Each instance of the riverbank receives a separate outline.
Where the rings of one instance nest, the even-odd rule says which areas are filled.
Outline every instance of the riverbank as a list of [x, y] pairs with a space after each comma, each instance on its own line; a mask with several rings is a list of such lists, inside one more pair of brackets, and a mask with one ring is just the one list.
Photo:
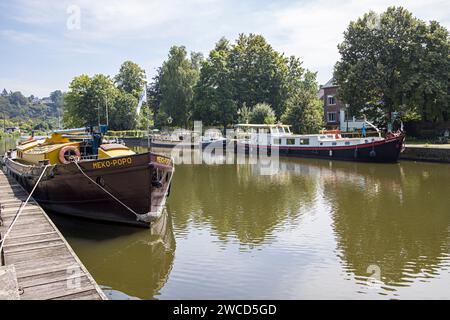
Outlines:
[[407, 144], [404, 152], [400, 155], [400, 159], [403, 160], [420, 161], [433, 162], [450, 163], [450, 144]]

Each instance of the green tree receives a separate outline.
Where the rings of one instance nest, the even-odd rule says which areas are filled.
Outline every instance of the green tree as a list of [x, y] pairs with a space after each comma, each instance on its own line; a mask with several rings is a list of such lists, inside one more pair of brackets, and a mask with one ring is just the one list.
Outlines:
[[115, 130], [132, 130], [136, 128], [137, 124], [137, 112], [136, 114], [137, 103], [136, 98], [132, 94], [120, 91], [116, 97], [112, 109], [110, 113], [111, 114], [110, 119], [109, 126]]
[[307, 71], [298, 83], [296, 89], [292, 88], [292, 92], [286, 104], [286, 109], [282, 117], [283, 122], [292, 126], [294, 132], [299, 133], [317, 133], [323, 126], [323, 105], [321, 100], [317, 96], [317, 90], [316, 73]]
[[18, 106], [24, 106], [27, 104], [28, 100], [20, 91], [16, 91], [9, 95], [9, 100], [11, 104]]
[[441, 120], [448, 121], [450, 118], [449, 101], [450, 97], [450, 49], [449, 32], [436, 21], [431, 21], [426, 30], [421, 41], [422, 45], [419, 47], [418, 59], [420, 62], [420, 79], [416, 79], [416, 86], [413, 94], [414, 104], [413, 109], [407, 110], [411, 113], [420, 115], [423, 120]]
[[242, 107], [238, 110], [238, 119], [239, 123], [248, 124], [250, 120], [250, 116], [251, 112], [250, 108], [247, 107], [245, 103], [244, 103]]
[[255, 105], [250, 113], [250, 122], [256, 124], [271, 124], [275, 123], [276, 119], [275, 113], [269, 104], [265, 103], [260, 103], [256, 105]]
[[248, 35], [240, 34], [236, 42], [232, 47], [229, 56], [229, 66], [233, 83], [236, 104], [241, 107], [245, 101], [247, 106], [254, 106], [259, 103], [269, 103], [273, 108], [277, 117], [280, 117], [283, 112], [284, 106], [284, 82], [287, 71], [286, 59], [269, 45], [263, 36], [251, 34]]
[[125, 61], [121, 66], [119, 72], [114, 79], [119, 89], [125, 92], [133, 95], [139, 99], [143, 89], [145, 82], [145, 71], [139, 67], [139, 65], [131, 61]]
[[91, 78], [85, 74], [74, 78], [69, 86], [69, 90], [65, 96], [64, 103], [64, 122], [66, 126], [74, 126], [95, 125], [99, 123], [106, 124], [106, 103], [109, 106], [114, 104], [115, 100], [119, 93], [113, 82], [109, 76], [98, 74]]
[[424, 119], [439, 120], [448, 111], [449, 55], [449, 41], [448, 32], [436, 22], [432, 22], [428, 27], [424, 22], [412, 16], [410, 12], [401, 7], [389, 7], [386, 12], [379, 15], [373, 12], [365, 14], [355, 22], [351, 22], [348, 28], [344, 33], [344, 41], [338, 46], [341, 58], [335, 65], [334, 80], [339, 86], [339, 98], [350, 105], [352, 114], [357, 114], [369, 106], [380, 107], [389, 115], [392, 111], [411, 112], [419, 112]]
[[160, 86], [161, 79], [162, 69], [160, 66], [156, 71], [156, 73], [152, 80], [147, 88], [147, 104], [151, 111], [153, 115], [153, 120], [155, 124], [157, 121], [159, 111], [162, 99], [161, 84]]
[[193, 113], [194, 119], [202, 120], [205, 125], [223, 125], [225, 129], [229, 124], [233, 123], [236, 118], [237, 110], [237, 105], [233, 98], [234, 94], [234, 89], [229, 68], [228, 61], [230, 50], [228, 41], [223, 37], [216, 45], [215, 49], [211, 51], [207, 60], [203, 61], [199, 80], [195, 88], [194, 106]]
[[199, 56], [194, 54], [192, 59], [188, 59], [186, 50], [184, 46], [173, 46], [170, 50], [168, 60], [163, 63], [160, 81], [162, 99], [160, 107], [162, 111], [173, 119], [173, 124], [177, 126], [183, 126], [187, 127], [191, 115], [194, 92], [194, 87], [197, 82], [199, 77], [198, 60]]

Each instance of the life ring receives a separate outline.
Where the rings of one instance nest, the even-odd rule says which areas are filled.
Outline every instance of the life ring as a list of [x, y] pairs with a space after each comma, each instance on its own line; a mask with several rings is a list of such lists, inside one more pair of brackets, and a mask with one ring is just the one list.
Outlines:
[[71, 162], [71, 158], [75, 158], [77, 161], [80, 160], [81, 156], [81, 154], [79, 150], [76, 146], [66, 146], [62, 148], [61, 147], [58, 158], [61, 163], [64, 164], [68, 164]]

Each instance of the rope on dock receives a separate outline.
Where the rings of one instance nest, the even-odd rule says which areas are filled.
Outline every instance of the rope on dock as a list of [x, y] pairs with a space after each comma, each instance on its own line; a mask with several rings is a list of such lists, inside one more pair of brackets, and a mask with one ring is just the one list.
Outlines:
[[32, 190], [29, 194], [25, 202], [22, 202], [19, 208], [17, 213], [7, 231], [2, 239], [0, 239], [0, 253], [2, 252], [5, 241], [8, 236], [14, 225], [18, 219], [23, 209], [27, 204], [31, 198], [33, 194], [43, 177], [46, 170], [50, 165], [51, 164], [46, 164], [40, 176], [37, 181]]

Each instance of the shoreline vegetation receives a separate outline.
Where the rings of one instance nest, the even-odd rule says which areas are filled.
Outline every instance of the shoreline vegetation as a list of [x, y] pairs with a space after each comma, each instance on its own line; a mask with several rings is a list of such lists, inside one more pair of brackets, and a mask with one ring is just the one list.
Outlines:
[[[14, 92], [4, 89], [0, 97], [0, 112], [3, 116], [3, 127], [16, 126], [29, 134], [32, 130], [36, 134], [50, 131], [60, 127], [79, 127], [107, 123], [112, 131], [127, 132], [121, 136], [142, 137], [148, 128], [192, 128], [194, 120], [201, 120], [205, 127], [229, 128], [238, 123], [273, 123], [280, 122], [291, 125], [294, 133], [316, 133], [325, 127], [324, 119], [323, 100], [319, 99], [319, 86], [316, 79], [317, 73], [303, 67], [303, 62], [299, 57], [289, 56], [275, 50], [262, 35], [240, 34], [233, 42], [221, 37], [207, 56], [197, 52], [190, 52], [183, 46], [171, 46], [167, 57], [151, 79], [147, 79], [144, 69], [132, 61], [124, 61], [115, 77], [103, 74], [75, 76], [71, 82], [67, 92], [53, 91], [48, 98], [25, 97], [18, 91]], [[348, 25], [342, 43], [338, 44], [340, 59], [336, 62], [333, 77], [339, 87], [338, 97], [347, 107], [347, 116], [365, 117], [384, 130], [396, 119], [402, 120], [409, 135], [432, 140], [450, 127], [450, 47], [449, 32], [436, 21], [424, 22], [402, 7], [390, 7], [380, 14], [370, 11]], [[428, 129], [427, 138], [417, 129], [423, 124], [431, 124], [432, 130]], [[146, 101], [140, 98], [146, 85]], [[139, 100], [143, 100], [142, 108], [138, 108]]]

